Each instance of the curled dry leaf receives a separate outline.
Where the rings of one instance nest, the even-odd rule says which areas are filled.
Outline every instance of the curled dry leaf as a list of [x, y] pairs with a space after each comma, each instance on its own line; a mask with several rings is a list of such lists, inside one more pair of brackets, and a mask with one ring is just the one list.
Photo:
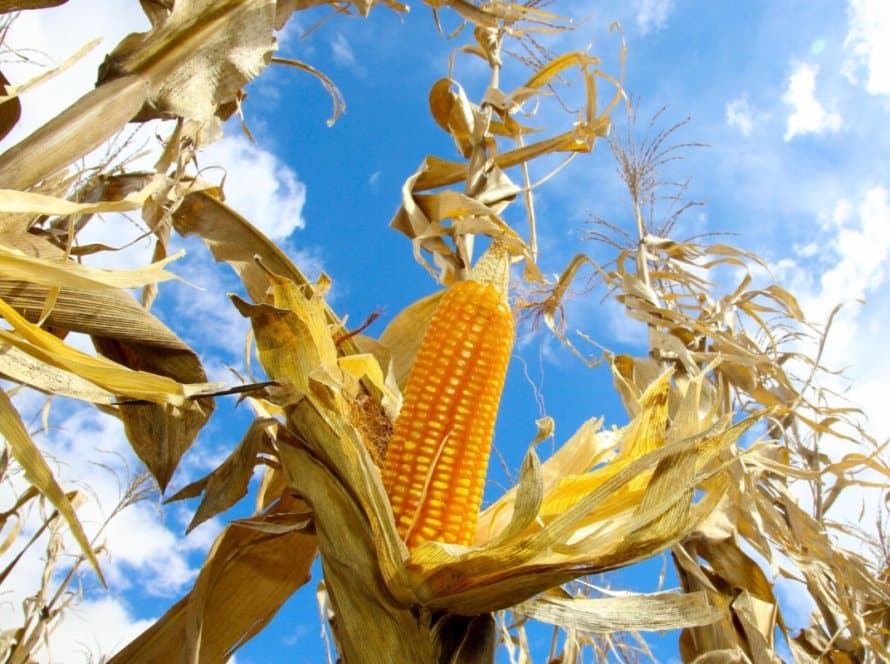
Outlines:
[[270, 442], [270, 430], [278, 424], [274, 419], [258, 419], [253, 421], [242, 440], [225, 460], [207, 476], [188, 485], [169, 498], [166, 502], [171, 502], [195, 497], [204, 494], [200, 503], [186, 531], [189, 532], [205, 521], [226, 510], [247, 494], [247, 485], [258, 462], [258, 454], [262, 451], [271, 451]]
[[[402, 188], [402, 204], [390, 224], [413, 240], [416, 259], [446, 286], [465, 274], [472, 258], [468, 238], [481, 233], [505, 244], [514, 256], [526, 258], [528, 269], [534, 270], [532, 253], [523, 241], [501, 218], [500, 213], [521, 191], [505, 173], [509, 167], [524, 165], [537, 158], [554, 153], [590, 152], [598, 137], [607, 136], [610, 125], [608, 116], [622, 97], [620, 83], [608, 77], [617, 87], [617, 93], [601, 112], [597, 110], [595, 78], [605, 74], [588, 68], [598, 63], [598, 59], [579, 53], [570, 53], [554, 59], [530, 77], [515, 93], [505, 94], [494, 88], [489, 88], [481, 105], [472, 104], [458, 83], [450, 79], [441, 79], [434, 84], [430, 93], [430, 107], [434, 120], [452, 136], [459, 152], [468, 162], [449, 162], [430, 156], [413, 175], [408, 178]], [[523, 102], [538, 93], [540, 88], [571, 67], [580, 67], [588, 91], [584, 121], [576, 122], [572, 130], [523, 146], [521, 136], [529, 132], [512, 119]], [[519, 141], [519, 147], [501, 153], [491, 134], [498, 134]], [[421, 192], [454, 184], [465, 181], [465, 192], [444, 191], [428, 194]], [[522, 12], [526, 9], [513, 5], [493, 5], [490, 11]], [[433, 267], [426, 262], [423, 251], [432, 255]], [[500, 122], [492, 121], [492, 112], [499, 116]]]

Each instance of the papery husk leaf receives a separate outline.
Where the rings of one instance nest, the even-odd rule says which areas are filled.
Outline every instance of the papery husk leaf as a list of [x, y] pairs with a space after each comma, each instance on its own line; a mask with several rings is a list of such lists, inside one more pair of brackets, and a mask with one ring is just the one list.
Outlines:
[[208, 475], [188, 485], [169, 498], [166, 502], [171, 502], [195, 497], [204, 494], [194, 515], [186, 530], [186, 534], [205, 521], [226, 510], [247, 494], [248, 483], [258, 462], [257, 454], [269, 445], [270, 430], [276, 427], [277, 421], [273, 419], [258, 419], [253, 421], [241, 441], [224, 461]]
[[385, 375], [375, 355], [371, 353], [360, 353], [339, 358], [338, 364], [345, 373], [352, 376], [356, 381], [360, 381], [369, 393], [368, 396], [372, 403], [377, 404], [388, 420], [387, 425], [394, 421], [401, 409], [402, 401], [402, 394], [393, 374], [389, 372]]
[[[235, 303], [243, 315], [249, 316], [256, 336], [257, 352], [268, 375], [293, 390], [285, 403], [289, 425], [297, 436], [313, 447], [313, 452], [325, 459], [349, 487], [364, 487], [371, 493], [365, 497], [364, 509], [375, 517], [370, 521], [379, 539], [385, 540], [389, 554], [380, 561], [387, 575], [397, 574], [397, 560], [405, 549], [396, 532], [388, 499], [382, 487], [379, 472], [369, 456], [370, 442], [364, 440], [353, 424], [352, 395], [341, 393], [339, 389], [344, 376], [337, 362], [338, 349], [332, 339], [325, 320], [328, 310], [321, 297], [304, 295], [301, 289], [287, 280], [270, 274], [274, 282], [273, 301], [278, 305], [290, 304], [288, 309], [267, 305], [251, 305], [236, 298]], [[290, 477], [296, 477], [295, 471], [289, 470]]]
[[[224, 661], [241, 645], [264, 628], [288, 597], [309, 580], [311, 566], [316, 554], [316, 536], [295, 530], [272, 534], [236, 525], [228, 525], [219, 536], [210, 551], [192, 591], [167, 611], [159, 620], [110, 659], [108, 664], [156, 664], [161, 661], [176, 664], [217, 664]], [[276, 514], [306, 511], [305, 505], [298, 501], [283, 498], [268, 515], [256, 517], [274, 519]]]
[[[566, 475], [577, 473], [579, 468], [590, 468], [613, 456], [619, 439], [614, 431], [600, 431], [603, 422], [601, 418], [591, 418], [581, 426], [573, 436], [557, 449], [555, 453], [542, 464], [541, 475], [545, 494], [550, 494], [559, 480]], [[490, 540], [505, 527], [511, 517], [513, 505], [516, 499], [517, 488], [513, 487], [480, 514], [475, 542], [479, 546]]]
[[56, 508], [67, 524], [83, 555], [90, 564], [104, 586], [105, 581], [92, 547], [68, 497], [59, 485], [43, 456], [28, 434], [17, 411], [5, 391], [0, 389], [0, 431], [17, 463], [21, 466], [30, 485], [34, 487]]
[[[681, 485], [675, 488], [670, 501], [633, 515], [601, 510], [602, 524], [597, 530], [586, 528], [587, 535], [578, 540], [578, 524], [586, 521], [591, 513], [642, 473], [666, 458], [679, 455], [691, 449], [708, 450], [711, 455], [731, 444], [752, 422], [748, 420], [713, 440], [683, 440], [668, 444], [633, 461], [562, 514], [537, 531], [500, 546], [477, 551], [426, 543], [413, 552], [407, 564], [418, 594], [426, 605], [468, 615], [486, 612], [508, 607], [533, 595], [582, 575], [632, 563], [650, 556], [680, 539], [717, 505], [722, 495], [720, 491], [708, 496], [690, 512], [687, 522], [667, 533], [661, 526], [660, 517], [673, 508], [673, 502], [688, 499], [688, 488]], [[607, 525], [609, 534], [603, 532]]]
[[721, 617], [724, 612], [710, 604], [705, 593], [678, 593], [664, 592], [646, 595], [636, 594], [626, 594], [618, 597], [598, 598], [565, 598], [546, 594], [513, 607], [510, 611], [550, 624], [558, 625], [564, 629], [573, 629], [586, 632], [607, 633], [626, 631], [655, 631], [677, 629], [686, 627], [708, 625]]
[[394, 375], [400, 389], [404, 390], [407, 383], [407, 379], [426, 329], [445, 291], [438, 291], [411, 304], [396, 315], [380, 335], [380, 343], [387, 348], [390, 354]]
[[[589, 472], [577, 473], [588, 469], [581, 468], [560, 480], [547, 497], [541, 509], [541, 517], [546, 520], [559, 515], [589, 493], [596, 487], [612, 477], [630, 462], [658, 448], [665, 441], [667, 420], [667, 398], [670, 387], [671, 374], [662, 374], [661, 378], [652, 385], [641, 398], [638, 409], [640, 414], [624, 431], [621, 441], [621, 451], [609, 464]], [[620, 504], [635, 504], [649, 483], [651, 474], [644, 474], [634, 479], [601, 508], [605, 510], [616, 510]], [[592, 514], [591, 519], [599, 518]]]
[[[430, 635], [416, 618], [393, 598], [379, 572], [376, 548], [365, 516], [337, 479], [306, 450], [301, 448], [281, 448], [282, 464], [288, 473], [292, 484], [307, 500], [315, 513], [326, 585], [337, 619], [332, 625], [340, 652], [346, 661], [358, 661], [373, 664], [404, 664], [435, 661]], [[361, 630], [349, 629], [355, 625], [364, 625]]]
[[514, 538], [525, 531], [537, 519], [544, 497], [544, 483], [542, 475], [540, 460], [532, 447], [527, 454], [520, 469], [520, 475], [519, 482], [516, 488], [516, 497], [513, 507], [513, 513], [508, 524], [491, 542], [491, 546], [497, 546]]

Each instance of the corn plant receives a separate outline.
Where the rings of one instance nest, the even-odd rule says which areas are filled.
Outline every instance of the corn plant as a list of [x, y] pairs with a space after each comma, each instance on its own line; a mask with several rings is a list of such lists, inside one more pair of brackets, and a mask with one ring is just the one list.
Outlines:
[[[542, 42], [570, 24], [534, 3], [429, 1], [434, 13], [453, 12], [472, 29], [456, 54], [480, 61], [490, 72], [487, 90], [476, 102], [451, 76], [431, 83], [430, 113], [454, 141], [457, 157], [428, 156], [406, 179], [391, 227], [407, 236], [413, 255], [429, 272], [436, 291], [400, 312], [376, 339], [348, 327], [326, 301], [330, 277], [310, 281], [282, 250], [225, 204], [220, 189], [196, 176], [190, 166], [244, 99], [243, 87], [273, 63], [291, 65], [333, 87], [327, 77], [306, 63], [276, 58], [275, 30], [312, 5], [365, 16], [378, 4], [372, 1], [214, 0], [141, 0], [152, 29], [125, 39], [106, 57], [95, 88], [0, 157], [0, 315], [4, 320], [0, 373], [18, 384], [84, 401], [121, 420], [133, 448], [163, 492], [226, 387], [209, 383], [199, 355], [149, 311], [158, 284], [171, 277], [167, 243], [172, 234], [200, 237], [213, 257], [237, 272], [247, 297], [232, 295], [232, 306], [251, 322], [253, 347], [269, 382], [239, 386], [256, 417], [230, 455], [212, 473], [177, 492], [171, 499], [202, 497], [189, 529], [229, 508], [243, 496], [256, 464], [265, 466], [254, 517], [228, 524], [212, 546], [191, 590], [109, 662], [220, 662], [262, 629], [322, 560], [324, 611], [343, 662], [491, 662], [499, 643], [521, 662], [530, 657], [524, 630], [528, 619], [549, 623], [565, 633], [560, 661], [635, 649], [623, 634], [680, 628], [683, 661], [776, 661], [775, 629], [784, 630], [796, 661], [877, 661], [890, 658], [886, 627], [890, 588], [867, 561], [836, 546], [821, 515], [863, 466], [890, 475], [876, 445], [853, 423], [852, 413], [812, 397], [813, 380], [795, 380], [784, 368], [791, 356], [819, 375], [819, 359], [787, 348], [809, 325], [792, 295], [778, 286], [752, 289], [746, 270], [759, 259], [729, 246], [670, 238], [674, 225], [653, 220], [659, 169], [670, 156], [670, 129], [637, 146], [634, 133], [610, 143], [629, 191], [635, 224], [626, 246], [607, 229], [593, 234], [619, 248], [612, 265], [601, 266], [581, 252], [556, 279], [540, 270], [530, 163], [543, 158], [575, 158], [608, 138], [616, 109], [632, 108], [619, 73], [603, 72], [599, 58], [583, 52], [552, 53]], [[629, 316], [646, 324], [650, 342], [645, 357], [605, 354], [629, 418], [621, 427], [605, 428], [597, 412], [543, 462], [531, 445], [515, 486], [481, 510], [484, 477], [517, 318], [540, 320], [585, 362], [594, 359], [563, 325], [564, 302], [583, 270], [590, 270]], [[77, 260], [77, 234], [92, 214], [138, 211], [155, 238], [155, 263], [130, 270], [99, 270]], [[6, 393], [0, 391], [0, 433], [37, 494], [57, 511], [101, 580], [101, 564], [70, 502]], [[106, 168], [80, 174], [71, 165], [109, 140], [126, 124], [159, 118], [176, 121], [153, 172]], [[592, 597], [587, 578], [667, 552], [678, 569], [683, 591]], [[786, 631], [770, 579], [750, 554], [752, 549], [769, 561], [785, 555], [820, 607], [811, 627], [794, 636]], [[520, 121], [527, 108], [548, 97], [560, 99], [571, 76], [583, 87], [583, 107], [558, 130], [541, 137]], [[820, 436], [844, 436], [862, 444], [863, 454], [829, 466], [815, 452]], [[801, 510], [788, 488], [789, 477], [820, 484], [835, 476], [815, 515]], [[733, 291], [715, 301], [699, 267], [734, 265], [745, 275]], [[1, 127], [14, 127], [20, 87], [6, 85]], [[526, 210], [526, 236], [505, 220], [505, 210], [519, 200]], [[98, 354], [88, 355], [64, 341], [67, 331], [89, 334]], [[18, 0], [0, 8], [39, 11], [65, 1]], [[507, 91], [500, 86], [507, 66], [525, 71], [523, 83]], [[554, 423], [541, 419], [538, 442], [550, 436]], [[391, 0], [381, 3], [397, 13], [408, 8]], [[625, 59], [619, 29], [613, 44]], [[126, 290], [143, 288], [140, 304]]]

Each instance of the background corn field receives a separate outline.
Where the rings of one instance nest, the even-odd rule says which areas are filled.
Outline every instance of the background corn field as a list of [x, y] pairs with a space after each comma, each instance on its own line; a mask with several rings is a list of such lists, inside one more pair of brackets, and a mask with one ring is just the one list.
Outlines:
[[[676, 657], [688, 662], [886, 661], [888, 654], [888, 550], [882, 522], [888, 475], [884, 440], [871, 437], [856, 406], [835, 392], [835, 367], [824, 364], [832, 318], [810, 321], [793, 293], [774, 281], [763, 259], [733, 246], [713, 223], [697, 235], [683, 226], [699, 205], [674, 176], [675, 159], [695, 151], [694, 129], [668, 111], [643, 116], [633, 91], [622, 27], [600, 25], [596, 44], [579, 50], [569, 38], [579, 8], [454, 0], [414, 7], [407, 30], [416, 30], [417, 12], [450, 40], [436, 79], [407, 74], [401, 85], [428, 89], [428, 120], [442, 131], [389, 192], [391, 219], [366, 219], [357, 208], [355, 225], [403, 237], [403, 252], [378, 256], [371, 242], [350, 248], [380, 269], [416, 260], [424, 296], [397, 312], [344, 311], [337, 272], [316, 274], [313, 256], [288, 242], [301, 209], [272, 209], [287, 197], [251, 173], [224, 170], [233, 145], [222, 134], [252, 131], [242, 112], [275, 68], [329, 96], [335, 123], [345, 104], [328, 73], [278, 50], [282, 40], [381, 14], [407, 16], [401, 3], [319, 3], [283, 0], [141, 0], [150, 28], [113, 44], [86, 44], [66, 61], [4, 84], [0, 130], [15, 137], [0, 156], [0, 351], [3, 501], [0, 505], [0, 588], [30, 572], [34, 594], [14, 597], [13, 622], [0, 625], [0, 652], [9, 663], [73, 657], [53, 650], [53, 630], [84, 599], [125, 586], [105, 537], [160, 489], [168, 514], [189, 514], [172, 543], [159, 532], [130, 532], [136, 547], [206, 550], [206, 559], [184, 595], [160, 602], [154, 619], [103, 654], [112, 662], [219, 662], [261, 632], [288, 598], [309, 583], [326, 628], [326, 647], [347, 662], [489, 662], [498, 650], [509, 662], [655, 659], [645, 634], [674, 629]], [[513, 311], [476, 341], [500, 342], [515, 320], [519, 345], [546, 338], [544, 348], [611, 377], [609, 393], [595, 395], [575, 428], [550, 415], [502, 405], [500, 418], [522, 423], [531, 436], [495, 445], [521, 451], [507, 486], [487, 485], [483, 509], [445, 504], [482, 486], [436, 475], [435, 468], [464, 434], [449, 421], [431, 465], [407, 484], [407, 465], [388, 467], [414, 421], [430, 422], [408, 406], [437, 370], [458, 389], [470, 381], [442, 359], [449, 340], [434, 318], [466, 315], [471, 330], [482, 300], [453, 304], [449, 296], [482, 279], [491, 264]], [[588, 220], [572, 237], [571, 258], [556, 267], [547, 214], [535, 201], [589, 154], [610, 159], [608, 187], [624, 186], [628, 205], [616, 218], [587, 199]], [[107, 453], [77, 439], [56, 459], [43, 448], [44, 431], [76, 426], [80, 417], [96, 432], [119, 421], [139, 465], [119, 481], [119, 505], [99, 515], [88, 507], [92, 486], [59, 481], [60, 468], [81, 463], [109, 465]], [[189, 293], [177, 274], [212, 291], [218, 335], [242, 334], [245, 360], [230, 372], [188, 324], [189, 317], [155, 315], [166, 293]], [[28, 133], [27, 97], [96, 48], [106, 53], [92, 88]], [[571, 315], [584, 300], [596, 302], [645, 331], [640, 347], [605, 347], [596, 330], [579, 330]], [[32, 61], [43, 44], [14, 44], [16, 12], [52, 12], [77, 0], [0, 2], [9, 65]], [[486, 376], [455, 409], [487, 433], [501, 380]], [[657, 566], [643, 593], [611, 587], [616, 570], [655, 559], [673, 568], [678, 587], [665, 587]], [[807, 625], [789, 626], [779, 585], [790, 580], [812, 609]], [[246, 219], [227, 203], [226, 192], [246, 186], [250, 197], [269, 200], [268, 218]], [[508, 358], [510, 348], [492, 342], [493, 351], [461, 346], [467, 360]], [[298, 106], [290, 111], [296, 150], [305, 124], [324, 122]], [[213, 428], [213, 410], [236, 408], [240, 430]], [[201, 431], [225, 439], [225, 453], [210, 459]], [[869, 521], [844, 513], [851, 493], [868, 507]], [[606, 421], [596, 399], [619, 401], [625, 414]], [[457, 535], [437, 536], [436, 523], [452, 513]], [[207, 258], [198, 264], [183, 261], [180, 246]], [[571, 399], [566, 390], [549, 385], [549, 400]], [[811, 128], [789, 121], [785, 140]], [[177, 295], [176, 306], [188, 311], [195, 296]], [[344, 175], [338, 196], [349, 199], [352, 184]], [[340, 58], [355, 57], [338, 32]], [[190, 482], [189, 464], [211, 470]], [[538, 400], [544, 388], [524, 366]], [[134, 258], [147, 243], [151, 261]], [[404, 138], [381, 138], [381, 149]]]

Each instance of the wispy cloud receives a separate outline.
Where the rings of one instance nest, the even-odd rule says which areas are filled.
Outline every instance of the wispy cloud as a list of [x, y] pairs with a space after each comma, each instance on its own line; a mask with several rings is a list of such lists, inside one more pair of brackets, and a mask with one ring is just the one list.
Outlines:
[[352, 49], [349, 43], [345, 37], [341, 32], [336, 32], [333, 38], [330, 42], [332, 56], [335, 62], [340, 65], [346, 67], [351, 67], [355, 65], [355, 57]]
[[890, 96], [890, 4], [884, 0], [850, 0], [848, 7], [849, 27], [844, 46], [850, 51], [850, 58], [845, 64], [845, 72], [852, 81], [857, 82], [861, 71], [865, 73], [864, 88], [869, 94]]
[[728, 125], [732, 128], [738, 129], [743, 136], [748, 137], [752, 134], [756, 122], [759, 122], [759, 115], [750, 104], [746, 94], [726, 104], [725, 112], [725, 118]]
[[665, 27], [668, 17], [674, 6], [673, 0], [635, 0], [635, 8], [637, 13], [636, 19], [640, 34], [644, 36], [652, 32], [655, 32]]
[[788, 79], [782, 100], [790, 109], [783, 138], [787, 142], [800, 135], [825, 133], [840, 130], [842, 119], [838, 112], [826, 110], [825, 106], [816, 98], [816, 79], [819, 69], [817, 65], [806, 63], [799, 63], [794, 68]]

